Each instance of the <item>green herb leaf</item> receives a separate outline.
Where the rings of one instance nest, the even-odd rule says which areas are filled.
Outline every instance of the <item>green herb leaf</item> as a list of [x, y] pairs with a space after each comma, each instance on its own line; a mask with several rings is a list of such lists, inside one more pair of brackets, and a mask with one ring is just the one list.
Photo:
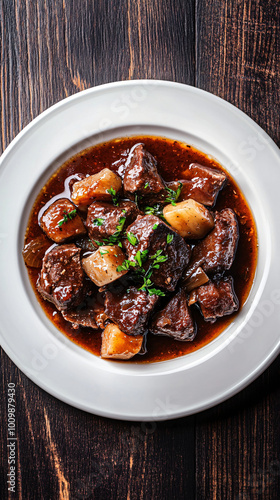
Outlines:
[[163, 215], [163, 209], [161, 205], [160, 204], [156, 204], [153, 206], [146, 206], [144, 209], [144, 213], [147, 215], [154, 215], [158, 217], [163, 220], [167, 225], [168, 223]]
[[147, 189], [149, 186], [149, 182], [146, 182], [145, 187], [144, 185], [144, 189]]
[[118, 200], [119, 196], [117, 192], [116, 194], [116, 190], [114, 190], [112, 187], [106, 191], [112, 196], [112, 201], [115, 206], [118, 206], [119, 204]]
[[105, 244], [106, 243], [101, 242], [97, 240], [92, 240], [98, 245], [96, 246], [101, 246]]
[[170, 244], [173, 240], [174, 239], [174, 235], [172, 234], [168, 234], [167, 237], [167, 244]]
[[151, 276], [153, 272], [153, 267], [150, 267], [146, 273], [146, 277], [148, 280]]
[[155, 254], [151, 256], [149, 256], [149, 259], [154, 260], [152, 259], [157, 259], [159, 255], [160, 256], [162, 254], [162, 250], [157, 250]]
[[138, 245], [138, 242], [139, 244], [137, 237], [131, 232], [127, 232], [129, 233], [126, 233], [127, 238], [130, 243], [134, 246]]
[[165, 293], [158, 289], [152, 288], [148, 288], [148, 290], [147, 290], [149, 294], [150, 295], [165, 296]]
[[125, 271], [129, 269], [129, 263], [128, 265], [126, 260], [122, 263], [124, 264], [119, 265], [116, 269], [117, 272], [121, 272]]
[[142, 266], [142, 263], [141, 254], [140, 250], [138, 251], [137, 252], [135, 256], [135, 260], [141, 269]]
[[178, 199], [181, 193], [183, 185], [180, 181], [179, 183], [179, 186], [176, 191], [173, 190], [167, 187], [165, 188], [168, 193], [168, 196], [167, 196], [165, 201], [170, 203], [174, 206], [176, 206], [176, 202]]
[[153, 230], [156, 230], [159, 224], [157, 222], [155, 225], [154, 223]]
[[142, 263], [144, 263], [147, 259], [149, 251], [148, 249], [143, 251], [142, 250], [141, 255]]
[[68, 221], [73, 219], [77, 214], [77, 209], [73, 209], [72, 211], [68, 212], [66, 210], [62, 211], [64, 212], [63, 218], [62, 220], [58, 222], [58, 226], [60, 229], [63, 224], [68, 222]]
[[144, 277], [144, 281], [143, 285], [137, 290], [142, 290], [147, 292], [150, 296], [151, 295], [165, 296], [165, 293], [158, 289], [154, 288], [152, 288], [153, 283], [152, 282], [149, 278]]
[[108, 238], [104, 238], [102, 244], [111, 245], [109, 246], [116, 245], [116, 244], [122, 248], [122, 245], [120, 241], [119, 242], [121, 235], [126, 219], [127, 218], [123, 216], [119, 218], [119, 223], [116, 227], [116, 229], [115, 233]]
[[168, 256], [159, 256], [156, 260], [155, 262], [158, 263], [162, 263], [168, 260]]
[[94, 218], [93, 224], [96, 226], [102, 226], [104, 221], [104, 219], [102, 218], [96, 218], [95, 220]]
[[77, 210], [75, 209], [74, 209], [68, 213], [68, 216], [70, 220], [74, 218], [77, 214]]
[[116, 270], [118, 271], [116, 272], [120, 272], [124, 271], [129, 270], [130, 267], [134, 267], [136, 266], [136, 262], [128, 260], [124, 260], [123, 264], [119, 265]]
[[124, 217], [123, 215], [121, 218], [120, 216], [119, 223], [116, 228], [117, 233], [118, 232], [121, 232], [125, 223], [126, 219], [125, 215]]
[[148, 215], [150, 214], [155, 215], [159, 217], [163, 217], [163, 215], [162, 208], [160, 204], [156, 204], [153, 206], [146, 206], [144, 209], [145, 214]]
[[107, 250], [100, 250], [100, 254], [103, 258], [104, 255], [109, 253], [109, 251]]
[[141, 194], [137, 193], [136, 193], [134, 197], [134, 201], [137, 207], [139, 208], [139, 202], [143, 197]]

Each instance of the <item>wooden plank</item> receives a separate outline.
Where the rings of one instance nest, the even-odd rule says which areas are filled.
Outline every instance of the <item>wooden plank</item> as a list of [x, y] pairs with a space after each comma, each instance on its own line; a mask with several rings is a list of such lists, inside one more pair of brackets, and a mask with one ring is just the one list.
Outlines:
[[[4, 0], [0, 1], [1, 35], [1, 73], [0, 92], [1, 150], [5, 148], [21, 129], [46, 108], [63, 98], [93, 85], [130, 78], [164, 78], [193, 84], [195, 80], [194, 41], [194, 0], [187, 2], [176, 0], [169, 5], [162, 1], [153, 3], [145, 0], [119, 2], [95, 0]], [[0, 412], [2, 416], [0, 430], [1, 471], [0, 484], [1, 498], [7, 498], [7, 397], [7, 384], [11, 382], [16, 385], [16, 421], [18, 441], [17, 468], [17, 498], [59, 498], [66, 499], [95, 498], [109, 500], [119, 498], [138, 499], [169, 498], [169, 492], [175, 499], [194, 498], [194, 418], [159, 424], [149, 424], [115, 421], [90, 415], [62, 403], [41, 390], [19, 371], [2, 350], [1, 355], [1, 387]]]
[[19, 498], [28, 499], [31, 489], [35, 498], [87, 498], [94, 494], [99, 499], [129, 498], [133, 500], [151, 498], [168, 498], [165, 492], [172, 492], [175, 498], [185, 498], [186, 493], [192, 498], [194, 494], [194, 417], [164, 423], [122, 422], [93, 416], [62, 403], [40, 389], [16, 368], [2, 351], [1, 359], [2, 375], [1, 385], [3, 397], [0, 404], [3, 425], [0, 429], [2, 472], [0, 479], [0, 492], [6, 492], [7, 452], [5, 448], [7, 440], [7, 383], [14, 382], [16, 387], [17, 469]]
[[200, 0], [197, 7], [197, 86], [222, 97], [238, 107], [254, 120], [279, 144], [280, 128], [279, 117], [276, 111], [279, 107], [280, 102], [279, 87], [279, 75], [280, 57], [279, 26], [280, 8], [278, 0], [271, 0], [267, 2], [252, 0], [226, 1], [226, 2], [211, 0], [206, 4]]
[[[197, 85], [224, 98], [244, 111], [258, 123], [279, 145], [280, 63], [279, 40], [280, 32], [280, 6], [278, 1], [259, 2], [255, 1], [233, 1], [219, 2], [212, 0], [206, 3], [201, 0], [197, 2]], [[279, 383], [280, 358], [256, 382], [231, 400], [197, 417], [196, 438], [196, 460], [197, 498], [233, 498], [237, 500], [261, 498], [279, 499], [280, 483], [279, 439], [279, 404], [280, 396]]]

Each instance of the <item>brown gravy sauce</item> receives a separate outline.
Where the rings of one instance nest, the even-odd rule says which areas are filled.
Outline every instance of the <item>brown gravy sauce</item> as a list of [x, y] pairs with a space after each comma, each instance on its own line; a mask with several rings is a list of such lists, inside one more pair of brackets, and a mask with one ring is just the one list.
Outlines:
[[[25, 244], [43, 233], [38, 224], [38, 214], [43, 212], [50, 200], [54, 197], [60, 197], [69, 182], [69, 177], [81, 173], [92, 175], [106, 167], [121, 173], [130, 148], [138, 142], [144, 143], [146, 148], [157, 159], [159, 172], [166, 181], [182, 179], [189, 165], [194, 162], [210, 167], [223, 170], [220, 164], [212, 158], [189, 145], [173, 140], [160, 137], [144, 136], [117, 139], [91, 147], [82, 151], [65, 162], [50, 178], [37, 197], [30, 216], [25, 238]], [[220, 210], [227, 207], [232, 208], [238, 217], [240, 236], [235, 260], [232, 267], [228, 273], [234, 278], [234, 286], [241, 308], [246, 301], [254, 279], [257, 261], [257, 235], [255, 223], [249, 207], [241, 191], [227, 171], [228, 181], [226, 187], [219, 193], [214, 210]], [[191, 342], [175, 341], [168, 337], [148, 335], [147, 344], [147, 353], [143, 355], [138, 355], [130, 361], [140, 363], [161, 361], [178, 357], [197, 350], [215, 339], [232, 321], [238, 313], [219, 319], [213, 324], [206, 323], [198, 311], [193, 308], [193, 314], [198, 326], [198, 332], [196, 338]], [[40, 270], [32, 268], [28, 268], [29, 277], [38, 300], [47, 316], [58, 329], [71, 340], [83, 348], [100, 357], [101, 339], [101, 330], [94, 330], [82, 327], [75, 331], [69, 322], [65, 321], [53, 305], [42, 298], [36, 290], [36, 283]]]

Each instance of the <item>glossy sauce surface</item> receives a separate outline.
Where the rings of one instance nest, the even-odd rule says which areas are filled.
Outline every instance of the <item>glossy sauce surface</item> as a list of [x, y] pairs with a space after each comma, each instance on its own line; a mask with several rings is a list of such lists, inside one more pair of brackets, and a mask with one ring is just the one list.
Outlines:
[[[132, 146], [140, 142], [144, 144], [146, 148], [157, 160], [159, 172], [165, 181], [185, 179], [184, 173], [190, 164], [195, 162], [205, 166], [223, 170], [220, 164], [212, 158], [190, 146], [177, 141], [158, 137], [134, 136], [134, 137], [118, 139], [89, 148], [79, 153], [63, 164], [55, 174], [51, 177], [38, 196], [31, 213], [25, 240], [26, 244], [35, 237], [41, 235], [42, 231], [38, 224], [38, 218], [52, 201], [53, 197], [59, 198], [69, 196], [68, 185], [73, 177], [78, 180], [78, 174], [94, 174], [106, 167], [122, 175], [125, 161]], [[228, 182], [224, 189], [220, 191], [213, 211], [231, 207], [236, 213], [239, 224], [239, 243], [235, 259], [232, 267], [226, 274], [234, 277], [234, 286], [241, 308], [248, 296], [254, 278], [257, 261], [257, 236], [255, 224], [251, 211], [242, 193], [233, 179], [228, 175]], [[219, 319], [213, 324], [206, 323], [197, 309], [192, 308], [194, 318], [198, 326], [196, 338], [191, 342], [180, 342], [167, 337], [148, 335], [147, 344], [147, 353], [143, 355], [137, 355], [130, 361], [136, 363], [162, 361], [180, 356], [194, 351], [207, 344], [221, 333], [235, 317], [238, 313]], [[101, 337], [101, 331], [81, 327], [75, 331], [70, 323], [64, 320], [53, 304], [46, 301], [40, 296], [36, 289], [36, 283], [40, 269], [28, 268], [29, 276], [38, 300], [47, 315], [57, 328], [75, 343], [96, 355], [100, 357]]]

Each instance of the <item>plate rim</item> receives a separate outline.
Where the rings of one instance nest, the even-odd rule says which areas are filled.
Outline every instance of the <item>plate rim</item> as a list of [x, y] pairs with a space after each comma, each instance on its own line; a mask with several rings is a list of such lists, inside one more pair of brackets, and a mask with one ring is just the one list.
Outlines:
[[[122, 415], [106, 411], [92, 410], [79, 404], [77, 405], [68, 398], [47, 386], [42, 380], [38, 381], [34, 375], [28, 371], [19, 358], [5, 341], [2, 334], [2, 324], [0, 328], [1, 340], [1, 344], [4, 350], [21, 371], [27, 375], [34, 383], [50, 394], [70, 405], [101, 416], [123, 420], [145, 421], [156, 420], [167, 420], [182, 417], [203, 411], [232, 397], [258, 377], [278, 355], [280, 349], [280, 345], [276, 346], [263, 360], [262, 364], [259, 364], [253, 372], [249, 373], [247, 377], [237, 384], [234, 389], [230, 388], [214, 401], [210, 400], [197, 409], [191, 409], [187, 411], [184, 409], [176, 411], [169, 415], [159, 415], [155, 418], [151, 418], [151, 415], [138, 417], [134, 415]], [[240, 116], [255, 129], [260, 130], [265, 138], [269, 146], [278, 157], [280, 152], [277, 146], [264, 130], [242, 111], [230, 103], [219, 97], [211, 93], [192, 86], [166, 80], [146, 79], [141, 80], [133, 80], [114, 82], [101, 85], [84, 90], [57, 102], [49, 108], [41, 113], [33, 120], [12, 140], [3, 153], [0, 159], [0, 177], [2, 173], [3, 163], [6, 157], [28, 132], [51, 113], [60, 109], [61, 106], [67, 105], [89, 93], [95, 93], [104, 89], [118, 87], [125, 87], [142, 84], [155, 84], [157, 85], [184, 89], [199, 94], [207, 94], [210, 99], [219, 101], [224, 106]]]

